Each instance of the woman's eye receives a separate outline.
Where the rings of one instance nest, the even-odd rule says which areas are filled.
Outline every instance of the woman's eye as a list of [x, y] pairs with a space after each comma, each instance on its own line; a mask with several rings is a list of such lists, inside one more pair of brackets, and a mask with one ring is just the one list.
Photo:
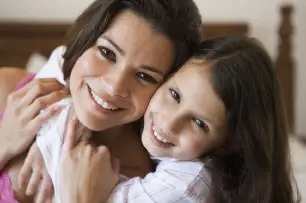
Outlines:
[[196, 124], [198, 126], [206, 132], [208, 132], [208, 130], [209, 130], [207, 125], [206, 124], [206, 123], [201, 120], [197, 119], [194, 119], [194, 121]]
[[151, 76], [145, 73], [141, 72], [137, 73], [136, 72], [136, 77], [141, 81], [148, 82], [153, 84], [157, 84], [158, 83], [156, 79], [155, 79]]
[[107, 59], [114, 62], [116, 61], [116, 56], [114, 52], [105, 47], [99, 46], [98, 48], [102, 56]]
[[180, 101], [180, 96], [175, 90], [171, 89], [169, 89], [172, 97], [179, 103]]

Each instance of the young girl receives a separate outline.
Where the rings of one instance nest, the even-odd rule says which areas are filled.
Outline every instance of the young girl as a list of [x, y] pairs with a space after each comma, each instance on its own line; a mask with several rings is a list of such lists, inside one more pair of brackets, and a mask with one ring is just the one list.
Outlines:
[[145, 114], [142, 138], [143, 145], [157, 162], [156, 171], [147, 175], [144, 179], [135, 178], [120, 184], [116, 188], [109, 198], [109, 202], [261, 202], [296, 202], [292, 184], [292, 174], [288, 148], [288, 137], [279, 91], [279, 85], [270, 59], [266, 53], [256, 41], [242, 37], [226, 37], [203, 42], [190, 60], [156, 92], [151, 101]]
[[[226, 37], [203, 42], [190, 60], [164, 84], [160, 87], [153, 97], [146, 111], [144, 118], [144, 126], [142, 134], [142, 143], [157, 164], [155, 171], [146, 175], [143, 179], [139, 177], [128, 180], [121, 180], [109, 197], [108, 202], [255, 202], [294, 202], [291, 168], [288, 149], [288, 140], [282, 108], [278, 82], [270, 59], [264, 50], [253, 40], [242, 37]], [[58, 167], [60, 155], [49, 154], [41, 147], [43, 154], [47, 154], [51, 159], [56, 157], [53, 162], [47, 161], [48, 171], [54, 171]], [[56, 172], [50, 175], [57, 190], [56, 182], [59, 175]], [[48, 141], [52, 144], [48, 149], [54, 148], [54, 142]], [[45, 135], [41, 135], [40, 139], [44, 139]], [[57, 144], [58, 149], [62, 146]]]

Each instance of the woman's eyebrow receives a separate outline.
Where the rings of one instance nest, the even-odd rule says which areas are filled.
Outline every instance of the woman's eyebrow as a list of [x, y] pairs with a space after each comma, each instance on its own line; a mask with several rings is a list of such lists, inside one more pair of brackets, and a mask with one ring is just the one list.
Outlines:
[[142, 65], [140, 68], [142, 69], [151, 71], [160, 75], [163, 76], [165, 75], [162, 71], [154, 67], [149, 66], [145, 65]]
[[100, 38], [104, 39], [110, 43], [120, 54], [124, 56], [125, 54], [125, 52], [121, 49], [119, 45], [118, 45], [112, 40], [106, 36], [101, 36]]

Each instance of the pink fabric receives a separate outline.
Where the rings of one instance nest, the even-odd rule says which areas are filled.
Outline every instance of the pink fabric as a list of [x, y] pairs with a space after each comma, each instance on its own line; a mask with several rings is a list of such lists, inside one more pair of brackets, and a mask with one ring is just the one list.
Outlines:
[[[15, 90], [15, 91], [23, 87], [24, 86], [34, 78], [36, 74], [34, 73], [30, 73], [26, 76], [16, 85]], [[2, 119], [5, 108], [5, 105], [2, 110], [1, 108], [0, 115], [0, 122]]]
[[0, 203], [19, 203], [14, 197], [14, 192], [12, 188], [11, 187], [10, 179], [7, 173], [5, 172], [1, 172], [0, 170]]
[[[0, 203], [18, 203], [18, 202], [14, 197], [14, 192], [12, 188], [11, 189], [11, 184], [9, 176], [6, 172], [1, 172], [0, 170]], [[33, 73], [29, 74], [24, 78], [16, 85], [15, 90], [17, 90], [24, 86], [25, 85], [35, 77], [35, 74], [31, 74]], [[2, 110], [0, 112], [0, 123], [2, 118], [4, 110], [5, 110], [5, 105]]]

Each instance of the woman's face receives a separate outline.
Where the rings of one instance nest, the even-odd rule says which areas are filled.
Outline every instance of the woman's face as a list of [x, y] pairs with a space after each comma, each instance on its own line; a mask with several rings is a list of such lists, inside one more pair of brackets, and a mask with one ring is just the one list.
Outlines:
[[70, 89], [76, 113], [80, 121], [87, 127], [92, 130], [98, 131], [134, 121], [138, 119], [143, 115], [151, 97], [164, 79], [169, 71], [174, 61], [174, 48], [172, 42], [164, 36], [153, 32], [149, 23], [132, 12], [128, 11], [124, 11], [116, 16], [105, 32], [100, 36], [95, 45], [83, 53], [77, 61], [71, 73], [70, 80]]
[[192, 59], [185, 64], [179, 71], [157, 90], [150, 103], [144, 117], [144, 128], [142, 136], [142, 143], [151, 155], [161, 157], [170, 157], [182, 160], [191, 160], [211, 151], [221, 146], [224, 142], [227, 128], [226, 121], [226, 110], [224, 105], [215, 92], [211, 80], [210, 66], [199, 62]]

